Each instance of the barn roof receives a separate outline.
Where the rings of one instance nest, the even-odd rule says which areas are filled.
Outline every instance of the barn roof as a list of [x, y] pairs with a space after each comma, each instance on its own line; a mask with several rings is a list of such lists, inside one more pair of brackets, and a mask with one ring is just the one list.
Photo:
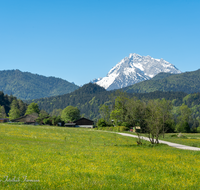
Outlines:
[[29, 115], [25, 115], [15, 119], [11, 120], [13, 122], [17, 121], [21, 119], [29, 117], [32, 118], [31, 122], [34, 122], [38, 117], [38, 113], [37, 115], [35, 114], [27, 114]]
[[83, 117], [75, 121], [73, 122], [75, 123], [79, 122], [77, 121], [85, 120], [93, 122], [92, 120], [91, 120]]

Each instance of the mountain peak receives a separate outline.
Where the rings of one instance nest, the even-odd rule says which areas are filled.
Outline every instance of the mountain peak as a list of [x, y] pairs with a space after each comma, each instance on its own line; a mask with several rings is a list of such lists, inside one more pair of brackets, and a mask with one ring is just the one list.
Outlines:
[[138, 54], [134, 53], [130, 53], [128, 58], [130, 59], [131, 58], [139, 58], [142, 57]]
[[148, 55], [146, 56], [142, 56], [138, 54], [134, 53], [130, 53], [128, 57], [126, 57], [123, 59], [115, 66], [109, 71], [106, 77], [101, 78], [94, 80], [95, 83], [103, 87], [108, 90], [118, 89], [121, 88], [140, 82], [144, 80], [148, 80], [156, 75], [161, 72], [170, 73], [176, 74], [181, 73], [175, 66], [161, 58], [162, 59], [155, 59]]

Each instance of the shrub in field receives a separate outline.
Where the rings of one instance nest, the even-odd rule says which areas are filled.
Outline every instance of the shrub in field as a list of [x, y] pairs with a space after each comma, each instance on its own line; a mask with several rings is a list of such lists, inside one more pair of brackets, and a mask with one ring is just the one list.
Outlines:
[[170, 137], [177, 137], [177, 134], [172, 134], [174, 135], [170, 135]]
[[107, 126], [106, 121], [102, 118], [98, 120], [97, 125], [99, 127], [106, 127]]
[[119, 126], [117, 127], [119, 132], [126, 131], [128, 130], [128, 127], [123, 126]]
[[128, 128], [128, 127], [132, 127], [131, 126], [128, 122], [123, 122], [121, 126], [124, 126]]
[[47, 125], [51, 125], [51, 121], [50, 118], [45, 118], [44, 120], [43, 118], [43, 123]]
[[197, 133], [200, 133], [200, 127], [197, 127]]
[[181, 122], [183, 123], [178, 123], [176, 126], [176, 130], [177, 132], [188, 133], [190, 132], [190, 127], [188, 123], [189, 122]]

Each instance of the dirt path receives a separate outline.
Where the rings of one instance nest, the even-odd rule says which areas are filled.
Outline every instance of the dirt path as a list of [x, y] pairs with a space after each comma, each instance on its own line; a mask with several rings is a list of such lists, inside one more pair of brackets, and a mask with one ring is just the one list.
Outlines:
[[[187, 145], [183, 145], [175, 143], [167, 142], [168, 141], [159, 140], [159, 142], [163, 144], [167, 144], [169, 146], [181, 149], [189, 150], [200, 151], [200, 148], [188, 146]], [[135, 137], [133, 138], [138, 138], [138, 137], [137, 135], [133, 135], [124, 133], [116, 133], [124, 136]], [[149, 140], [149, 138], [145, 137], [140, 137], [144, 140], [150, 141]]]

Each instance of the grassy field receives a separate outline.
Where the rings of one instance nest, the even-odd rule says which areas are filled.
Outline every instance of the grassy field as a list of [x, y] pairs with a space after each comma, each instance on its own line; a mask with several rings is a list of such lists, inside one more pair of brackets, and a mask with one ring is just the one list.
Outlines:
[[38, 126], [24, 126], [0, 125], [0, 189], [81, 189], [153, 189], [151, 190], [160, 189], [199, 189], [200, 185], [199, 175], [200, 173], [200, 152], [176, 149], [165, 145], [152, 146], [147, 142], [142, 146], [137, 146], [135, 138], [121, 136], [113, 133], [87, 129]]
[[[180, 133], [182, 134], [176, 133], [165, 133], [164, 138], [163, 137], [161, 134], [159, 139], [162, 140], [175, 143], [191, 146], [195, 147], [199, 147], [200, 149], [200, 133]], [[136, 133], [126, 132], [123, 133], [127, 133], [137, 135]], [[146, 136], [148, 135], [140, 133], [142, 134], [140, 135], [143, 136], [148, 137]], [[180, 138], [179, 136], [180, 134]]]
[[180, 134], [176, 133], [178, 134], [171, 133], [173, 134], [168, 133], [170, 134], [165, 134], [165, 138], [160, 137], [162, 138], [159, 139], [163, 140], [176, 143], [182, 144], [195, 147], [200, 147], [200, 134], [198, 133], [182, 133], [179, 138], [178, 135]]

